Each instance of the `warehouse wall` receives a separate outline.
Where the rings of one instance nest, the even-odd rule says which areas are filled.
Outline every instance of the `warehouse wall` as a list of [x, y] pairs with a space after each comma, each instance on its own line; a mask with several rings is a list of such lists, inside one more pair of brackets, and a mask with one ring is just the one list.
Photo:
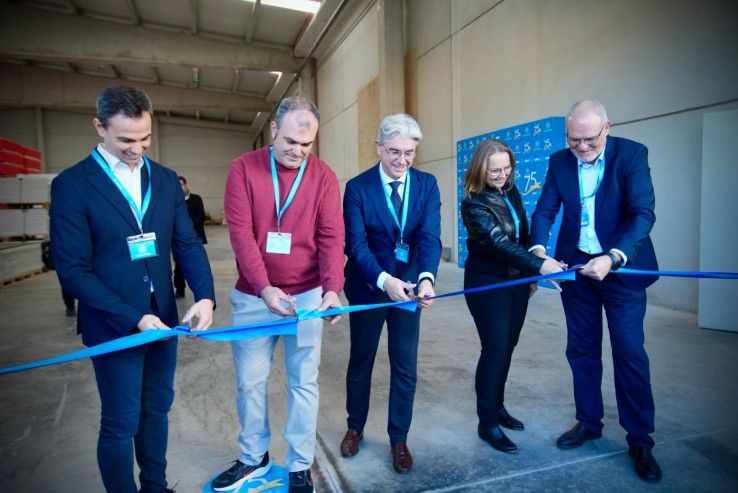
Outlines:
[[[738, 87], [734, 82], [738, 73], [738, 36], [733, 1], [715, 0], [699, 3], [684, 0], [593, 2], [581, 0], [482, 0], [470, 1], [430, 0], [405, 0], [406, 74], [414, 74], [409, 80], [407, 110], [415, 111], [424, 134], [416, 166], [437, 176], [442, 194], [442, 241], [456, 259], [457, 235], [455, 141], [478, 134], [553, 115], [564, 115], [572, 103], [583, 98], [598, 98], [608, 107], [613, 134], [641, 141], [650, 148], [650, 161], [657, 197], [657, 222], [652, 235], [663, 268], [696, 271], [699, 258], [700, 177], [703, 113], [738, 107]], [[362, 144], [374, 138], [366, 129], [366, 119], [359, 113], [368, 87], [379, 78], [378, 41], [381, 2], [362, 2], [356, 4], [353, 18], [334, 28], [328, 41], [318, 53], [320, 107], [324, 117], [321, 133], [321, 156], [336, 169], [342, 184], [364, 168]], [[664, 279], [650, 289], [651, 300], [665, 305], [697, 310], [697, 280]]]
[[[234, 158], [251, 149], [251, 136], [240, 132], [204, 128], [168, 123], [154, 124], [152, 145], [146, 155], [186, 177], [191, 191], [202, 196], [206, 210], [215, 219], [221, 218], [225, 180], [229, 166]], [[54, 110], [41, 110], [42, 120], [45, 173], [57, 173], [83, 159], [101, 141], [92, 123], [94, 115]], [[0, 136], [34, 148], [40, 147], [38, 139], [36, 113], [33, 109], [0, 110]]]

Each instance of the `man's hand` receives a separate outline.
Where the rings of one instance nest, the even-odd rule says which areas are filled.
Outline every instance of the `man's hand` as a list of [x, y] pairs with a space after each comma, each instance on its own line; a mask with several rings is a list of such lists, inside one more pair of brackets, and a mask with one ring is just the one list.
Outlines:
[[296, 311], [295, 298], [286, 294], [279, 288], [272, 286], [267, 286], [261, 291], [259, 295], [267, 307], [271, 312], [285, 317], [296, 316]]
[[[327, 291], [323, 296], [321, 305], [318, 307], [317, 311], [323, 311], [329, 308], [338, 307], [342, 306], [339, 297], [337, 293], [333, 291]], [[341, 318], [341, 313], [336, 315], [323, 317], [323, 319], [328, 321], [334, 326]]]
[[[189, 324], [192, 331], [199, 331], [208, 329], [212, 325], [213, 307], [213, 301], [209, 299], [202, 299], [191, 306], [182, 320], [183, 323]], [[194, 327], [191, 326], [191, 322], [193, 318], [197, 318], [199, 323]]]
[[392, 301], [409, 301], [411, 300], [410, 296], [416, 284], [405, 282], [393, 276], [387, 276], [384, 282], [384, 289]]
[[601, 255], [592, 259], [586, 264], [582, 268], [579, 272], [583, 275], [599, 281], [603, 280], [609, 273], [613, 264], [612, 259], [606, 255]]
[[540, 258], [541, 258], [545, 259], [549, 257], [546, 254], [546, 250], [543, 248], [535, 248], [530, 252]]
[[418, 296], [419, 298], [418, 303], [421, 308], [427, 308], [432, 304], [434, 300], [425, 298], [428, 296], [430, 297], [435, 296], [433, 285], [429, 279], [423, 279], [418, 286]]
[[161, 329], [170, 330], [170, 328], [165, 324], [156, 316], [152, 314], [145, 314], [137, 324], [137, 328], [142, 332], [146, 330]]

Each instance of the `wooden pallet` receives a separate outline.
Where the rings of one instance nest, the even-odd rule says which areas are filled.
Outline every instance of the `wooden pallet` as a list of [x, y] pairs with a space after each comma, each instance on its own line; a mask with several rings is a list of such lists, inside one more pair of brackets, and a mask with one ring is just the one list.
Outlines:
[[44, 202], [40, 203], [0, 203], [0, 209], [49, 209], [50, 206], [50, 202]]
[[40, 241], [49, 240], [49, 234], [44, 234], [42, 235], [28, 235], [6, 236], [0, 236], [0, 243], [5, 242], [12, 242], [35, 241]]
[[46, 268], [40, 268], [34, 270], [30, 272], [19, 276], [15, 276], [14, 278], [2, 281], [0, 285], [0, 289], [8, 287], [22, 281], [36, 276], [44, 273], [48, 271]]

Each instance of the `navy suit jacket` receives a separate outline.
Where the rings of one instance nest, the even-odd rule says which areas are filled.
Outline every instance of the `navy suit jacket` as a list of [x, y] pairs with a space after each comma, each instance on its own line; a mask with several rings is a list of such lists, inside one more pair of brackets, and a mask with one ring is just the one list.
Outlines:
[[63, 289], [79, 300], [78, 323], [85, 344], [91, 346], [130, 334], [144, 314], [151, 313], [151, 287], [152, 283], [160, 319], [171, 328], [178, 324], [178, 314], [173, 291], [170, 252], [181, 267], [197, 301], [206, 298], [215, 301], [213, 280], [206, 252], [192, 225], [176, 173], [152, 161], [150, 175], [151, 201], [143, 220], [143, 231], [156, 233], [158, 257], [131, 261], [126, 238], [140, 233], [135, 217], [128, 203], [107, 174], [92, 157], [88, 157], [60, 174], [51, 183], [51, 241], [56, 270]]
[[395, 247], [399, 234], [388, 206], [378, 164], [347, 182], [343, 202], [346, 233], [346, 251], [348, 256], [345, 292], [350, 304], [363, 304], [372, 302], [381, 291], [375, 284], [382, 270], [407, 282], [417, 283], [419, 272], [429, 272], [436, 276], [441, 253], [440, 226], [440, 194], [435, 176], [412, 168], [408, 169], [410, 183], [409, 204], [403, 204], [403, 208], [409, 206], [403, 240], [410, 248], [408, 263], [395, 261]]
[[[595, 197], [595, 229], [599, 241], [605, 253], [614, 248], [621, 250], [628, 258], [628, 268], [645, 270], [659, 270], [654, 250], [649, 234], [655, 221], [655, 196], [648, 163], [648, 150], [644, 145], [627, 139], [608, 136], [605, 151], [605, 168], [603, 178]], [[555, 258], [570, 264], [576, 251], [580, 233], [581, 209], [577, 159], [569, 149], [556, 152], [551, 156], [544, 186], [532, 218], [529, 245], [547, 245], [550, 229], [562, 204], [563, 216], [555, 251]], [[656, 281], [657, 276], [619, 276], [623, 282], [632, 287], [645, 287]]]

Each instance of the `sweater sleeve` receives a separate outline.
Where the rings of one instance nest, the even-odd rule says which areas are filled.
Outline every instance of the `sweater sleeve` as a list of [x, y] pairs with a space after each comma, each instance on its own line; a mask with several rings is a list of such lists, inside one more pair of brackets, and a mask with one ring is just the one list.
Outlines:
[[266, 287], [270, 285], [266, 267], [255, 236], [252, 204], [247, 181], [244, 157], [235, 159], [229, 170], [226, 182], [224, 202], [224, 208], [230, 236], [231, 244], [241, 271], [257, 296]]

